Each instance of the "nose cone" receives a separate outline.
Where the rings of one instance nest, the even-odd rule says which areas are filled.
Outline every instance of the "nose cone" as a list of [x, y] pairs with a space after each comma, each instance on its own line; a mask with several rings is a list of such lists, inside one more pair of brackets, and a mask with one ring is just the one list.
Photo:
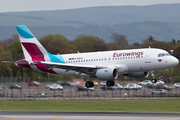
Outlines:
[[179, 62], [179, 60], [177, 58], [173, 57], [172, 62], [173, 67], [177, 65]]

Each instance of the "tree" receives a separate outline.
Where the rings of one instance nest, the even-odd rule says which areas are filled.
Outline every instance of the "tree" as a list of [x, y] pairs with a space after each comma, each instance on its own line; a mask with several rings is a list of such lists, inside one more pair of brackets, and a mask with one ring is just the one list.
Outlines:
[[167, 51], [171, 51], [169, 50], [173, 49], [173, 46], [168, 44], [169, 43], [161, 41], [157, 41], [149, 42], [151, 41], [147, 41], [143, 44], [142, 45], [141, 47], [144, 48], [146, 48], [150, 46], [152, 48], [158, 48], [163, 49]]
[[135, 47], [140, 47], [140, 44], [138, 42], [134, 42], [132, 46]]
[[15, 41], [8, 46], [8, 50], [10, 50], [11, 51], [13, 60], [17, 60], [22, 59], [24, 58], [22, 48], [19, 40], [13, 40]]
[[176, 41], [177, 40], [173, 39], [170, 41], [167, 42], [171, 45], [174, 45], [175, 47], [176, 43]]
[[151, 36], [153, 35], [149, 35], [149, 37], [145, 40], [150, 41], [156, 41], [153, 39], [155, 38]]
[[103, 42], [105, 41], [97, 37], [89, 35], [80, 35], [82, 36], [77, 36], [76, 38], [72, 43], [76, 48], [75, 53], [76, 51], [83, 52], [92, 52], [101, 51], [108, 50], [108, 48], [105, 42]]
[[12, 59], [12, 55], [10, 51], [5, 49], [5, 47], [3, 43], [1, 41], [0, 44], [0, 69], [1, 73], [0, 71], [0, 76], [11, 76], [13, 73], [11, 66], [11, 64], [2, 63], [1, 61], [10, 61]]
[[58, 34], [52, 35], [54, 34], [49, 34], [47, 35], [46, 35], [39, 39], [39, 40], [43, 46], [44, 46], [47, 51], [53, 54], [58, 54], [56, 53], [62, 54], [67, 53], [66, 50], [67, 44], [68, 46], [69, 40], [67, 38], [62, 35]]
[[112, 39], [113, 43], [114, 43], [122, 47], [122, 48], [126, 48], [129, 47], [129, 44], [127, 39], [125, 35], [121, 35], [117, 33], [113, 33], [110, 38]]

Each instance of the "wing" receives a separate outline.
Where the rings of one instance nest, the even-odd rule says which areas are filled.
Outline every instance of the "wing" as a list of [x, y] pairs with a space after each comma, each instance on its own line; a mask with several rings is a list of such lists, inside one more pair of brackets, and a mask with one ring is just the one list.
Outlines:
[[83, 73], [88, 74], [93, 73], [98, 69], [107, 68], [103, 66], [88, 65], [71, 64], [57, 63], [49, 62], [35, 61], [35, 63], [38, 63], [45, 64], [46, 67], [48, 67], [48, 70], [56, 68], [65, 69], [66, 71], [67, 72], [71, 70], [81, 73]]

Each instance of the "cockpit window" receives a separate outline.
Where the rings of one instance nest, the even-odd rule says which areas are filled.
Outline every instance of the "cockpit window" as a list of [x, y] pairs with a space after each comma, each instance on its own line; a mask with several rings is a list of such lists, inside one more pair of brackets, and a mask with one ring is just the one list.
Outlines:
[[170, 54], [168, 53], [162, 53], [158, 54], [158, 57], [170, 56]]
[[157, 57], [161, 57], [161, 53], [157, 55], [159, 56]]
[[166, 56], [170, 56], [170, 54], [168, 53], [166, 53]]

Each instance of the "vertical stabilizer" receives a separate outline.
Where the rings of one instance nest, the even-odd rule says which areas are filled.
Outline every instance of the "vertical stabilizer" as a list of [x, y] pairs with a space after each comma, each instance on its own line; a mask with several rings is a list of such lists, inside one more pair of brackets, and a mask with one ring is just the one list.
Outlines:
[[16, 26], [19, 36], [21, 44], [25, 58], [25, 59], [29, 61], [29, 60], [32, 61], [30, 60], [35, 61], [45, 61], [49, 62], [50, 61], [49, 58], [47, 51], [45, 49], [40, 43], [29, 30], [25, 25], [20, 25]]

